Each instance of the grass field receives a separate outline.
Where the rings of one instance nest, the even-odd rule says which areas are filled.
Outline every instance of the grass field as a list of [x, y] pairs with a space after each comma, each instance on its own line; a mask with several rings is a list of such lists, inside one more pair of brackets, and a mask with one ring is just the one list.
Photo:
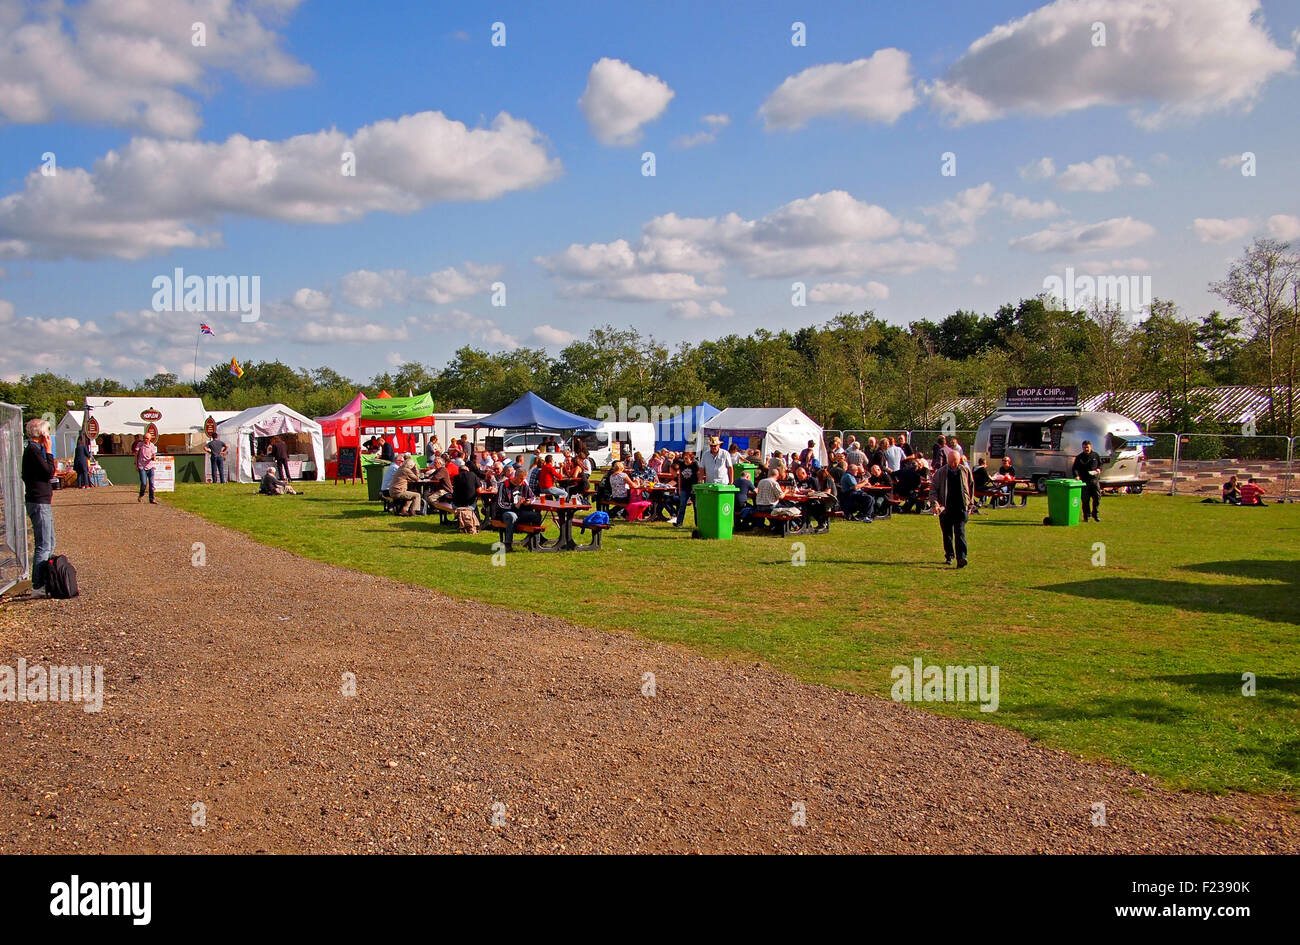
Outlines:
[[[790, 539], [747, 533], [728, 543], [698, 541], [666, 524], [617, 526], [607, 534], [603, 552], [590, 554], [514, 554], [493, 566], [493, 532], [463, 537], [435, 517], [398, 519], [365, 501], [363, 486], [308, 484], [304, 497], [260, 498], [252, 485], [183, 485], [162, 500], [298, 554], [484, 601], [547, 614], [596, 628], [623, 630], [726, 658], [758, 659], [805, 680], [890, 697], [891, 669], [920, 657], [928, 664], [999, 666], [1000, 707], [982, 714], [975, 703], [923, 703], [928, 710], [1000, 724], [1086, 757], [1117, 761], [1177, 787], [1218, 791], [1232, 789], [1300, 796], [1300, 608], [1300, 504], [1254, 511], [1156, 495], [1107, 498], [1101, 522], [1073, 528], [1044, 527], [1045, 502], [974, 516], [969, 527], [971, 566], [959, 572], [943, 565], [938, 523], [930, 516], [902, 516], [868, 525], [837, 523], [828, 535], [801, 537], [807, 562], [796, 567]], [[1254, 673], [1257, 695], [1243, 696], [1243, 673]]]

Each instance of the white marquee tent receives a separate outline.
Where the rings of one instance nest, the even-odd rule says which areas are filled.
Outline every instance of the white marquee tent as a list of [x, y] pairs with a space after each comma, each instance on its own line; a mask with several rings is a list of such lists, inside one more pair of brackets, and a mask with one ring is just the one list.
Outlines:
[[320, 424], [282, 404], [275, 403], [247, 409], [218, 424], [217, 437], [227, 445], [227, 468], [233, 482], [255, 482], [261, 477], [253, 475], [253, 446], [250, 438], [304, 433], [310, 435], [310, 452], [306, 457], [315, 464], [314, 479], [321, 480], [325, 479], [323, 442]]
[[697, 438], [696, 449], [698, 455], [706, 449], [707, 438], [711, 436], [730, 437], [759, 437], [764, 458], [779, 450], [783, 455], [792, 452], [799, 454], [811, 439], [816, 445], [818, 460], [824, 465], [828, 458], [822, 428], [799, 409], [785, 407], [763, 408], [732, 408], [724, 409], [702, 425]]

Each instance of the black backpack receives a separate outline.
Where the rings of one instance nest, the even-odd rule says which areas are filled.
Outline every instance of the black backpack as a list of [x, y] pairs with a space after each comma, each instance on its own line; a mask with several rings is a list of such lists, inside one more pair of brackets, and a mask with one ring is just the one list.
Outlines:
[[65, 555], [55, 555], [50, 558], [47, 565], [45, 576], [45, 587], [50, 597], [60, 599], [69, 599], [79, 595], [76, 571]]

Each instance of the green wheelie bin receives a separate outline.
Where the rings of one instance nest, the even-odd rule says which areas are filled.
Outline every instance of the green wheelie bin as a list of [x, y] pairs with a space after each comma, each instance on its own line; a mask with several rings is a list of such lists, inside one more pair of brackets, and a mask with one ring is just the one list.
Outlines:
[[382, 482], [384, 472], [388, 464], [380, 462], [381, 463], [366, 463], [363, 467], [368, 493], [369, 500], [373, 502], [381, 502]]
[[737, 478], [743, 472], [747, 473], [751, 481], [757, 482], [756, 476], [758, 469], [757, 464], [746, 462], [737, 462], [735, 466]]
[[1069, 478], [1056, 478], [1045, 480], [1049, 516], [1044, 520], [1044, 524], [1063, 526], [1072, 526], [1080, 524], [1083, 484], [1080, 480]]
[[726, 484], [701, 484], [694, 485], [693, 489], [696, 511], [696, 532], [700, 538], [728, 540], [732, 539], [735, 511], [735, 496], [738, 491], [737, 486]]

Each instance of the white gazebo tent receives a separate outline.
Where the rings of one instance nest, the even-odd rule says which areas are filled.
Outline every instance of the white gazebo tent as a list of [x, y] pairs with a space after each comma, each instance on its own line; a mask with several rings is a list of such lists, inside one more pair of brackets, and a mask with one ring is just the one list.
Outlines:
[[74, 454], [77, 438], [82, 433], [84, 411], [78, 410], [68, 410], [57, 425], [53, 433], [55, 456], [60, 459], [71, 459]]
[[733, 408], [724, 409], [702, 425], [697, 437], [696, 450], [699, 455], [706, 449], [707, 438], [712, 436], [761, 438], [761, 448], [764, 459], [779, 450], [783, 454], [793, 453], [797, 454], [805, 448], [810, 440], [815, 444], [819, 461], [824, 465], [828, 459], [822, 428], [797, 408], [778, 407], [770, 408]]
[[282, 404], [276, 403], [247, 409], [218, 424], [216, 437], [227, 444], [227, 467], [233, 481], [254, 482], [260, 478], [254, 471], [253, 438], [293, 434], [307, 434], [310, 440], [310, 452], [307, 457], [314, 465], [313, 479], [321, 480], [325, 479], [323, 442], [320, 424]]
[[[143, 434], [150, 423], [154, 424], [158, 431], [160, 447], [180, 452], [200, 447], [203, 436], [203, 427], [207, 414], [200, 397], [184, 398], [121, 396], [89, 396], [84, 398], [101, 436], [113, 438], [114, 449], [103, 443], [103, 453], [129, 454], [129, 447], [135, 435]], [[145, 413], [156, 419], [147, 419]]]

